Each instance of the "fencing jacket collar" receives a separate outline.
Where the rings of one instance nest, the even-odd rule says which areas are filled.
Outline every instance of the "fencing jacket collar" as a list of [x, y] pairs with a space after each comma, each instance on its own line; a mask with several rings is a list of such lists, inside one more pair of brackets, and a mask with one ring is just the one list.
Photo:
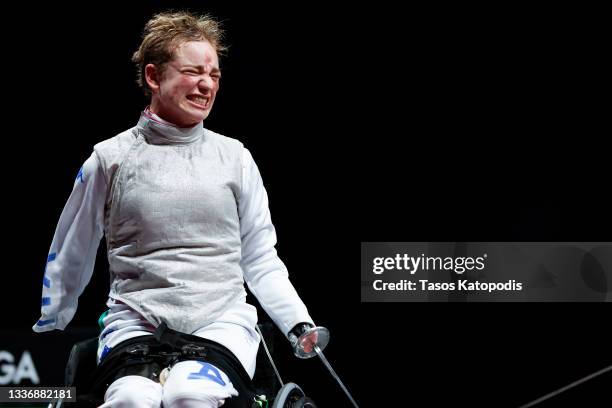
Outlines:
[[173, 124], [162, 119], [157, 115], [150, 111], [148, 106], [142, 113], [137, 125], [138, 130], [146, 137], [148, 142], [152, 144], [190, 144], [200, 139], [204, 135], [205, 131], [203, 125], [203, 121], [194, 126], [189, 128], [180, 128]]

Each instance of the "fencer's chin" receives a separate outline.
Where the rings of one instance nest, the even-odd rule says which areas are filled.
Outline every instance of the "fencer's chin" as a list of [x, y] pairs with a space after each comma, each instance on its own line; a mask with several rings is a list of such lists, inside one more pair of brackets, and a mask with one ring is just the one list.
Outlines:
[[207, 112], [197, 111], [193, 111], [193, 110], [189, 112], [186, 112], [185, 118], [189, 118], [188, 122], [194, 124], [186, 127], [191, 127], [196, 125], [204, 120], [208, 116]]
[[209, 109], [202, 109], [189, 105], [183, 107], [183, 115], [193, 121], [200, 122], [204, 120], [209, 115], [210, 111]]

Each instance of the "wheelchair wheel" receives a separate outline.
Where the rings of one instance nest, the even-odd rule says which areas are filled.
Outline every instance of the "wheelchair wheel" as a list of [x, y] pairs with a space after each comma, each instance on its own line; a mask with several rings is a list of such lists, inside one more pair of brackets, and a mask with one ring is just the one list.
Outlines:
[[316, 406], [312, 400], [306, 396], [300, 387], [294, 383], [286, 383], [279, 391], [271, 408], [316, 408]]
[[315, 405], [313, 400], [305, 396], [296, 401], [294, 405], [291, 405], [292, 408], [316, 408], [316, 405]]

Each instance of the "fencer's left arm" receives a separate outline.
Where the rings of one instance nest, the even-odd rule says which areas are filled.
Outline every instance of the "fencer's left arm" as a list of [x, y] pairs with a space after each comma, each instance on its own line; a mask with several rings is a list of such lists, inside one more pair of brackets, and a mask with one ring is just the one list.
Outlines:
[[242, 190], [238, 204], [242, 244], [242, 252], [241, 265], [247, 285], [265, 310], [282, 332], [286, 335], [299, 323], [305, 322], [315, 325], [306, 308], [288, 277], [287, 268], [277, 254], [275, 247], [277, 241], [275, 229], [271, 221], [267, 194], [259, 171], [249, 151], [245, 148], [243, 152], [243, 171]]

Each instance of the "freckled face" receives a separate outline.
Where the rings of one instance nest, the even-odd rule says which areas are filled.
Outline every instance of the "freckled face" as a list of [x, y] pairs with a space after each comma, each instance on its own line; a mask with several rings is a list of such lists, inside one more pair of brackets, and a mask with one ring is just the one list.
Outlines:
[[175, 50], [173, 59], [166, 64], [164, 71], [157, 81], [152, 83], [148, 74], [146, 79], [152, 91], [152, 96], [150, 110], [162, 118], [180, 127], [192, 127], [207, 118], [212, 108], [219, 85], [221, 75], [220, 73], [218, 57], [214, 47], [207, 41], [191, 41], [182, 44]]

